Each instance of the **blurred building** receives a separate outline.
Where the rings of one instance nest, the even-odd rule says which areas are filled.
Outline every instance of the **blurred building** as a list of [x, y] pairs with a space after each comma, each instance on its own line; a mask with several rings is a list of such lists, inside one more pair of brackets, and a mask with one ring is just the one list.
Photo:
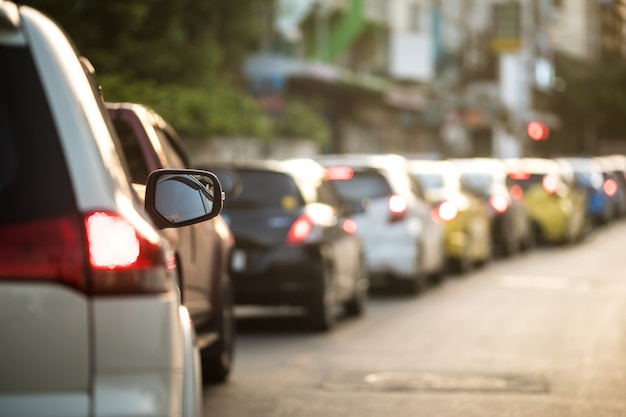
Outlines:
[[[563, 65], [577, 66], [583, 69], [598, 66], [609, 66], [618, 62], [623, 62], [626, 57], [626, 0], [575, 1], [554, 0], [550, 1], [550, 34], [555, 54], [559, 54], [562, 58]], [[560, 152], [579, 153], [602, 153], [619, 149], [622, 153], [626, 148], [621, 138], [601, 138], [596, 134], [592, 121], [585, 124], [582, 134], [575, 138], [567, 137], [567, 143], [556, 143], [554, 147]], [[564, 83], [560, 88], [568, 88]]]
[[538, 120], [556, 128], [559, 121], [547, 111], [554, 80], [551, 39], [553, 0], [316, 0], [301, 20], [296, 32], [274, 38], [267, 47], [251, 55], [245, 67], [251, 90], [271, 112], [280, 113], [284, 100], [294, 98], [305, 100], [324, 115], [334, 135], [327, 152], [356, 152], [439, 153], [446, 156], [518, 156], [524, 153], [527, 140], [525, 129], [529, 121]]

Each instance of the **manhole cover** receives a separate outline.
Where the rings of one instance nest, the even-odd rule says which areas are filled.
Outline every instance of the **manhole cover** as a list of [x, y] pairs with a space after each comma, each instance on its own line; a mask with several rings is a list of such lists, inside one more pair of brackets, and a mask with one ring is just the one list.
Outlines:
[[549, 391], [549, 386], [545, 378], [523, 375], [467, 373], [435, 372], [403, 371], [385, 371], [383, 372], [339, 374], [327, 379], [322, 386], [326, 389], [333, 391], [347, 391], [351, 390], [374, 391], [396, 391], [417, 390], [442, 391], [513, 392], [545, 393]]

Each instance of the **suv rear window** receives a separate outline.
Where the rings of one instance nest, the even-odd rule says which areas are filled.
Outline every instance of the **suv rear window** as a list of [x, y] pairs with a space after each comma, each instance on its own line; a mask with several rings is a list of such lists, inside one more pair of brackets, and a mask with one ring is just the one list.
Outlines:
[[290, 176], [281, 172], [258, 170], [251, 170], [243, 169], [237, 171], [241, 184], [241, 192], [234, 196], [229, 197], [225, 204], [232, 209], [272, 208], [293, 209], [304, 206], [304, 202], [303, 197], [294, 179]]
[[65, 214], [75, 206], [71, 184], [60, 145], [57, 131], [35, 65], [28, 49], [22, 46], [0, 46], [0, 128], [0, 224]]
[[388, 182], [383, 175], [376, 172], [364, 172], [354, 171], [353, 176], [347, 180], [333, 180], [332, 182], [339, 196], [343, 199], [350, 202], [360, 202], [366, 199], [373, 199], [387, 197], [392, 194], [392, 190]]

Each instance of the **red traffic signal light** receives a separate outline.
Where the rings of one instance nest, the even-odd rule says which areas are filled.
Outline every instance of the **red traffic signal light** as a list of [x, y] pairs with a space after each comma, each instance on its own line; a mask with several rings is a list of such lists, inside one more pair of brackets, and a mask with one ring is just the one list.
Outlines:
[[527, 126], [527, 133], [530, 138], [535, 141], [540, 141], [545, 140], [549, 137], [550, 130], [548, 126], [542, 123], [535, 121], [531, 121]]

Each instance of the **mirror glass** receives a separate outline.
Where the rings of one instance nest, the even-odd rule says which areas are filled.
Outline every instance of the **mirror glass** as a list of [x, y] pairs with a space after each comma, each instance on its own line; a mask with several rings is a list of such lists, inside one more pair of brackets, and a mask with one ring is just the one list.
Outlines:
[[155, 194], [155, 205], [157, 212], [173, 224], [177, 224], [198, 218], [210, 214], [213, 208], [215, 184], [210, 177], [201, 175], [173, 174], [161, 176], [157, 182]]

